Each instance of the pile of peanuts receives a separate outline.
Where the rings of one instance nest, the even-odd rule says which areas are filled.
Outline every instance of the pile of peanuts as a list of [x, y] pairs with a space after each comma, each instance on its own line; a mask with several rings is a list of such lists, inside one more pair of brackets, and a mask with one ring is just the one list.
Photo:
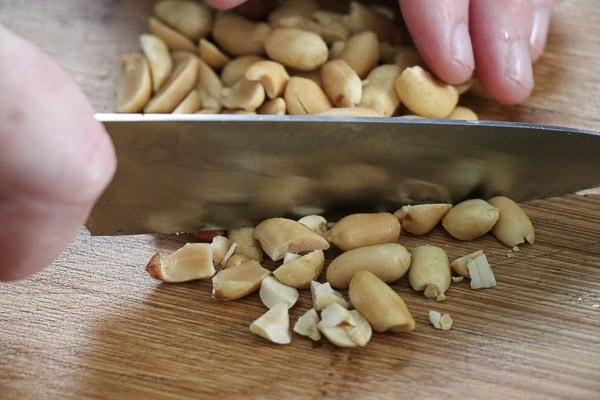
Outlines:
[[478, 119], [472, 110], [459, 105], [459, 96], [470, 88], [471, 83], [455, 86], [443, 83], [426, 70], [422, 61], [401, 27], [402, 23], [396, 9], [353, 2], [343, 3], [345, 10], [327, 10], [316, 0], [269, 1], [270, 6], [263, 9], [250, 9], [252, 16], [239, 10], [223, 12], [214, 10], [202, 2], [190, 0], [164, 0], [157, 3], [149, 20], [149, 32], [140, 36], [141, 52], [123, 56], [123, 67], [116, 91], [116, 111], [123, 113], [221, 113], [360, 116], [374, 117], [413, 116], [433, 118]]
[[[212, 297], [220, 301], [236, 300], [258, 291], [261, 301], [269, 309], [249, 326], [252, 332], [274, 343], [287, 344], [291, 342], [289, 309], [297, 302], [300, 290], [311, 289], [312, 305], [293, 325], [293, 332], [317, 341], [324, 336], [333, 344], [340, 347], [365, 346], [369, 341], [373, 332], [409, 332], [416, 328], [415, 321], [402, 297], [389, 284], [407, 276], [412, 289], [437, 302], [446, 300], [446, 293], [452, 282], [470, 279], [473, 290], [497, 286], [494, 274], [482, 249], [450, 261], [444, 249], [433, 245], [425, 244], [409, 249], [399, 243], [403, 231], [416, 236], [426, 235], [440, 224], [455, 239], [469, 241], [490, 233], [515, 252], [518, 245], [526, 242], [533, 244], [535, 240], [534, 228], [526, 214], [516, 202], [502, 195], [486, 200], [472, 199], [454, 205], [441, 203], [404, 206], [394, 212], [360, 213], [348, 215], [333, 223], [318, 215], [308, 215], [297, 220], [285, 218], [268, 218], [254, 227], [238, 228], [223, 232], [206, 233], [205, 242], [187, 244], [165, 257], [155, 254], [145, 268], [152, 277], [164, 282], [183, 282], [202, 279], [212, 279]], [[431, 310], [428, 316], [436, 329], [450, 329], [452, 322], [450, 315]], [[338, 251], [330, 262], [326, 253], [329, 249]]]

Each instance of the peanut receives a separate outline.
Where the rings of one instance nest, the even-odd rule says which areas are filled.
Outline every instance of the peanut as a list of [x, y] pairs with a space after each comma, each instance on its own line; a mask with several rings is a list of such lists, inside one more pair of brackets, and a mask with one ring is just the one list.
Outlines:
[[154, 35], [162, 39], [172, 51], [181, 51], [196, 52], [196, 46], [193, 41], [181, 33], [171, 28], [155, 17], [149, 17], [149, 32]]
[[339, 55], [339, 59], [344, 60], [358, 75], [361, 79], [365, 78], [368, 74], [377, 64], [380, 57], [378, 40], [376, 34], [370, 31], [363, 31], [365, 32], [358, 33], [349, 38]]
[[130, 54], [122, 57], [123, 66], [120, 78], [117, 84], [117, 91], [115, 105], [116, 111], [122, 113], [134, 113], [139, 112], [147, 105], [152, 93], [152, 87], [150, 71], [148, 63], [145, 57], [140, 54]]
[[264, 259], [264, 254], [259, 242], [254, 238], [255, 231], [255, 227], [243, 227], [231, 229], [226, 233], [229, 240], [237, 245], [235, 252], [236, 253], [245, 255], [252, 259], [262, 262]]
[[320, 320], [319, 316], [317, 312], [314, 308], [311, 308], [302, 315], [297, 321], [294, 325], [293, 330], [297, 333], [301, 335], [306, 336], [315, 341], [319, 341], [321, 338], [321, 334], [317, 326]]
[[445, 299], [445, 291], [449, 288], [451, 281], [451, 272], [448, 258], [445, 252], [442, 248], [430, 245], [422, 245], [414, 248], [411, 252], [412, 257], [409, 272], [409, 283], [414, 290], [420, 291], [424, 291], [425, 297], [441, 301]]
[[273, 99], [282, 96], [289, 80], [289, 76], [283, 65], [273, 61], [266, 60], [264, 61], [258, 61], [251, 65], [245, 72], [245, 78], [252, 81], [260, 81], [268, 98]]
[[212, 26], [212, 12], [206, 4], [200, 3], [194, 1], [180, 0], [165, 0], [159, 2], [155, 5], [154, 12], [157, 17], [168, 25], [195, 41], [209, 33]]
[[226, 64], [230, 62], [230, 57], [220, 50], [215, 44], [204, 38], [200, 38], [198, 46], [198, 53], [201, 59], [207, 63], [208, 65], [216, 70], [221, 70]]
[[249, 67], [255, 63], [264, 59], [263, 57], [256, 55], [249, 55], [245, 56], [236, 57], [223, 67], [220, 78], [223, 86], [228, 87], [232, 86], [241, 79], [244, 78], [246, 72]]
[[290, 308], [296, 303], [299, 297], [299, 293], [297, 289], [294, 288], [281, 283], [274, 276], [267, 276], [262, 280], [259, 292], [259, 296], [264, 305], [268, 308], [272, 308], [281, 303], [286, 304]]
[[397, 332], [407, 332], [412, 331], [415, 327], [415, 321], [402, 298], [386, 283], [369, 271], [364, 270], [356, 272], [349, 285], [349, 296], [352, 304], [367, 320], [375, 331], [380, 332], [388, 331]]
[[299, 115], [314, 114], [318, 114], [331, 108], [331, 104], [327, 96], [321, 88], [315, 83], [307, 78], [295, 77], [291, 77], [288, 82], [284, 95], [288, 114]]
[[381, 116], [388, 117], [392, 116], [400, 105], [400, 100], [395, 89], [395, 82], [401, 71], [399, 66], [391, 64], [387, 64], [378, 66], [371, 70], [366, 79], [361, 100], [359, 106], [375, 110]]
[[328, 55], [328, 50], [327, 45], [323, 39], [315, 33], [294, 28], [275, 28], [265, 37], [264, 48], [266, 53], [271, 59], [289, 67], [304, 71], [309, 71], [316, 70], [327, 61]]
[[458, 93], [455, 87], [451, 85], [443, 83], [438, 80], [420, 66], [416, 66], [404, 69], [395, 82], [395, 86], [397, 94], [403, 104], [414, 113], [420, 116], [431, 118], [446, 118], [454, 109], [458, 101]]
[[147, 272], [154, 278], [166, 282], [183, 282], [200, 279], [210, 278], [215, 274], [215, 270], [212, 258], [212, 249], [209, 243], [187, 243], [182, 247], [169, 255], [163, 258], [158, 253], [153, 256], [146, 267]]
[[395, 243], [400, 236], [401, 226], [397, 218], [392, 213], [359, 213], [346, 216], [341, 219], [327, 232], [326, 237], [329, 242], [333, 244], [341, 250], [345, 251], [360, 247], [385, 243]]
[[531, 244], [535, 243], [535, 233], [533, 225], [527, 215], [517, 203], [510, 199], [504, 196], [497, 196], [488, 200], [488, 203], [499, 209], [499, 217], [491, 231], [494, 236], [504, 244], [512, 248], [517, 245], [527, 242]]
[[224, 51], [233, 56], [254, 55], [260, 55], [264, 53], [265, 40], [271, 29], [269, 25], [263, 22], [258, 22], [252, 21], [240, 15], [232, 13], [224, 13], [217, 17], [212, 29], [212, 35], [215, 41]]
[[213, 297], [218, 300], [222, 300], [226, 301], [238, 299], [250, 294], [258, 290], [263, 279], [272, 273], [267, 269], [263, 268], [257, 260], [249, 260], [237, 266], [221, 270], [213, 276], [212, 280], [213, 288]]
[[266, 312], [259, 318], [251, 323], [249, 328], [251, 332], [272, 342], [278, 344], [287, 344], [291, 343], [291, 335], [289, 331], [289, 314], [287, 304], [283, 303], [279, 303]]
[[393, 214], [399, 219], [399, 220], [403, 229], [415, 235], [423, 235], [429, 233], [437, 225], [438, 225], [446, 213], [452, 208], [452, 204], [444, 203], [440, 203], [438, 204], [430, 204], [410, 205], [404, 206]]
[[273, 271], [273, 275], [281, 282], [291, 287], [301, 289], [310, 287], [311, 281], [318, 279], [324, 267], [325, 260], [323, 250], [317, 249], [290, 261], [284, 263]]
[[462, 202], [454, 206], [447, 212], [442, 220], [442, 225], [450, 235], [457, 239], [466, 241], [475, 239], [489, 232], [498, 220], [500, 212], [498, 208], [481, 199], [470, 199]]
[[200, 109], [202, 100], [198, 90], [191, 90], [188, 94], [181, 102], [173, 111], [173, 114], [190, 114], [195, 112]]
[[347, 288], [351, 280], [356, 273], [361, 270], [368, 270], [381, 279], [386, 282], [392, 282], [398, 280], [408, 271], [411, 261], [411, 256], [404, 246], [394, 243], [386, 243], [356, 248], [345, 252], [339, 255], [330, 262], [326, 272], [326, 279], [333, 287], [342, 289]]
[[143, 52], [149, 64], [152, 80], [152, 88], [153, 92], [158, 91], [171, 74], [173, 66], [169, 50], [165, 42], [157, 36], [149, 34], [144, 34], [140, 36], [140, 44]]
[[339, 107], [351, 107], [356, 105], [361, 101], [362, 93], [362, 83], [359, 77], [344, 60], [339, 59], [337, 60], [332, 60], [324, 64], [321, 68], [321, 80], [323, 84], [323, 89], [334, 106]]
[[253, 81], [245, 79], [241, 79], [231, 87], [222, 89], [222, 102], [225, 107], [232, 110], [254, 111], [263, 104], [265, 97], [265, 92], [261, 83], [257, 81]]

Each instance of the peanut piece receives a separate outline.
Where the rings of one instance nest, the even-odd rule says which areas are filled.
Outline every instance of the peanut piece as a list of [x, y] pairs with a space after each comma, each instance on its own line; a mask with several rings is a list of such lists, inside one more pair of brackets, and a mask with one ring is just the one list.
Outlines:
[[331, 261], [326, 272], [326, 279], [333, 287], [342, 289], [347, 288], [351, 280], [356, 273], [361, 270], [367, 270], [371, 272], [379, 278], [386, 282], [392, 282], [397, 280], [403, 276], [408, 270], [410, 266], [411, 255], [404, 246], [394, 243], [386, 243], [356, 248], [342, 253]]
[[464, 106], [457, 106], [448, 117], [449, 119], [460, 120], [477, 120], [479, 119], [476, 113], [472, 110], [471, 109]]
[[214, 265], [219, 265], [223, 260], [227, 252], [231, 245], [230, 241], [227, 237], [219, 235], [214, 237], [213, 238], [210, 244], [212, 252]]
[[319, 316], [317, 312], [314, 308], [311, 308], [300, 317], [294, 325], [293, 330], [297, 333], [301, 335], [306, 336], [315, 341], [319, 341], [322, 337], [320, 332], [317, 326], [320, 320]]
[[202, 59], [198, 59], [198, 73], [196, 87], [201, 98], [201, 102], [203, 109], [212, 109], [218, 112], [221, 110], [222, 104], [222, 92], [223, 86], [219, 77], [213, 69]]
[[273, 274], [278, 280], [287, 285], [299, 289], [308, 288], [311, 282], [319, 277], [324, 267], [325, 261], [323, 251], [319, 249], [310, 252], [297, 258], [283, 264], [273, 271]]
[[397, 94], [403, 104], [411, 111], [420, 116], [431, 118], [446, 118], [455, 108], [458, 101], [458, 93], [455, 87], [451, 85], [443, 83], [419, 66], [416, 66], [404, 69], [395, 82], [395, 86]]
[[289, 0], [284, 2], [280, 2], [279, 6], [269, 14], [268, 19], [269, 23], [274, 26], [278, 25], [280, 19], [292, 16], [300, 16], [309, 17], [320, 8], [317, 0]]
[[499, 209], [485, 201], [480, 199], [470, 199], [453, 206], [446, 214], [442, 220], [442, 225], [450, 235], [457, 239], [466, 241], [475, 239], [489, 232], [499, 219]]
[[359, 106], [375, 110], [381, 116], [388, 117], [392, 116], [400, 105], [400, 100], [395, 89], [395, 81], [401, 72], [400, 67], [392, 64], [387, 64], [378, 66], [371, 70], [366, 79], [361, 100]]
[[341, 219], [327, 232], [326, 237], [329, 242], [333, 244], [341, 250], [345, 251], [360, 247], [385, 243], [395, 243], [400, 236], [401, 226], [397, 218], [392, 213], [358, 213], [346, 216]]
[[435, 204], [406, 205], [397, 210], [394, 214], [399, 220], [403, 229], [415, 235], [423, 235], [429, 233], [437, 225], [438, 225], [448, 210], [452, 209], [452, 204], [444, 203], [438, 203]]
[[239, 265], [247, 261], [253, 259], [244, 254], [236, 253], [234, 252], [228, 256], [226, 260], [222, 265], [223, 269], [230, 268], [231, 268]]
[[356, 273], [349, 285], [349, 296], [352, 304], [367, 320], [375, 331], [380, 332], [388, 331], [397, 332], [407, 332], [412, 331], [415, 327], [415, 321], [402, 298], [388, 285], [372, 273], [365, 270]]
[[378, 40], [376, 34], [370, 31], [365, 31], [351, 36], [348, 40], [339, 55], [339, 59], [346, 61], [349, 66], [356, 72], [361, 79], [365, 78], [368, 74], [378, 63], [380, 57]]
[[154, 13], [159, 19], [191, 39], [195, 41], [209, 33], [212, 26], [212, 12], [207, 5], [193, 1], [179, 0], [165, 0], [157, 3], [154, 8]]
[[198, 57], [190, 53], [184, 52], [176, 52], [172, 54], [175, 65], [173, 73], [164, 85], [161, 90], [154, 95], [144, 109], [145, 113], [169, 113], [173, 111], [188, 94], [192, 89], [196, 83], [198, 72]]
[[318, 311], [322, 310], [327, 307], [333, 303], [339, 303], [343, 308], [348, 308], [348, 303], [344, 298], [342, 294], [334, 290], [328, 282], [322, 284], [317, 281], [313, 280], [310, 284], [313, 308]]
[[201, 98], [198, 90], [191, 90], [188, 94], [181, 102], [172, 112], [174, 114], [187, 114], [194, 113], [201, 108]]
[[331, 108], [331, 104], [327, 96], [318, 84], [306, 78], [296, 77], [291, 77], [288, 82], [284, 95], [288, 114], [299, 115], [318, 114]]
[[262, 267], [258, 261], [254, 260], [249, 260], [237, 266], [221, 270], [212, 277], [212, 294], [215, 299], [227, 301], [241, 298], [254, 292], [259, 289], [262, 281], [265, 277], [271, 274], [269, 270]]
[[155, 279], [165, 282], [185, 282], [193, 280], [209, 278], [215, 274], [215, 270], [212, 259], [212, 249], [210, 245], [206, 243], [187, 243], [182, 247], [162, 259], [158, 253], [153, 256], [146, 267], [146, 271]]
[[245, 72], [245, 78], [252, 81], [260, 81], [269, 99], [273, 99], [282, 96], [289, 79], [289, 76], [282, 64], [273, 61], [266, 60], [262, 61], [258, 61], [251, 65]]
[[362, 93], [362, 82], [354, 70], [343, 60], [342, 59], [332, 60], [324, 64], [321, 68], [321, 80], [323, 84], [323, 89], [334, 106], [339, 107], [351, 107], [356, 105], [361, 101]]
[[157, 36], [149, 34], [142, 34], [140, 37], [140, 42], [142, 50], [149, 64], [152, 81], [153, 92], [158, 91], [171, 74], [173, 66], [169, 50], [165, 42]]
[[445, 252], [442, 248], [430, 245], [424, 245], [414, 248], [411, 252], [412, 256], [412, 260], [409, 271], [409, 283], [414, 290], [420, 291], [424, 291], [425, 297], [434, 299], [437, 301], [441, 301], [445, 299], [445, 291], [449, 288], [451, 281], [451, 272], [448, 258]]
[[280, 97], [269, 100], [266, 101], [256, 110], [258, 114], [277, 115], [285, 115], [287, 106], [284, 99]]
[[467, 266], [471, 280], [471, 288], [474, 289], [488, 288], [495, 287], [497, 284], [493, 272], [485, 254], [481, 254], [481, 255], [469, 260]]
[[269, 25], [263, 22], [256, 22], [234, 13], [224, 13], [217, 17], [212, 29], [212, 35], [215, 41], [224, 51], [233, 56], [254, 55], [260, 55], [264, 53], [265, 40], [271, 29]]
[[488, 200], [488, 203], [499, 209], [499, 219], [493, 227], [491, 231], [494, 236], [504, 244], [509, 247], [513, 247], [522, 243], [527, 242], [531, 244], [535, 243], [535, 233], [533, 225], [527, 215], [516, 202], [504, 196], [498, 196]]
[[442, 314], [439, 312], [434, 310], [430, 310], [428, 314], [429, 315], [429, 319], [433, 326], [437, 329], [444, 330], [448, 330], [452, 327], [453, 321], [449, 314]]
[[484, 254], [483, 250], [478, 250], [474, 252], [463, 256], [456, 259], [450, 263], [450, 267], [454, 272], [462, 277], [466, 278], [470, 278], [468, 267], [468, 262]]
[[274, 277], [270, 276], [266, 276], [262, 281], [259, 292], [259, 296], [264, 305], [268, 308], [272, 308], [280, 303], [284, 303], [290, 308], [296, 303], [299, 297], [299, 293], [297, 289], [283, 284]]
[[120, 78], [117, 84], [115, 107], [117, 112], [122, 113], [136, 113], [141, 111], [146, 105], [151, 97], [152, 87], [150, 71], [148, 63], [145, 57], [140, 54], [130, 54], [122, 57], [123, 66]]
[[162, 39], [171, 51], [181, 51], [196, 52], [196, 46], [193, 41], [181, 33], [171, 28], [155, 17], [149, 17], [149, 32], [154, 35]]
[[298, 222], [306, 226], [312, 230], [322, 235], [326, 233], [328, 228], [328, 224], [327, 220], [323, 217], [319, 215], [308, 215], [299, 219]]
[[339, 347], [354, 347], [366, 345], [370, 339], [372, 334], [372, 329], [368, 321], [356, 310], [349, 311], [342, 307], [337, 303], [333, 303], [321, 312], [321, 320], [317, 325], [318, 329], [327, 337], [330, 342]]
[[289, 331], [289, 314], [287, 305], [284, 303], [280, 303], [270, 309], [256, 320], [252, 322], [249, 329], [253, 333], [277, 344], [287, 344], [291, 343], [291, 335]]
[[328, 50], [327, 45], [321, 37], [315, 33], [294, 28], [275, 28], [265, 37], [264, 48], [266, 53], [271, 59], [280, 63], [288, 67], [304, 71], [309, 71], [316, 70], [328, 60]]
[[333, 302], [322, 310], [321, 315], [321, 326], [327, 327], [331, 327], [341, 325], [345, 325], [356, 326], [357, 323], [354, 317], [349, 310], [338, 303]]

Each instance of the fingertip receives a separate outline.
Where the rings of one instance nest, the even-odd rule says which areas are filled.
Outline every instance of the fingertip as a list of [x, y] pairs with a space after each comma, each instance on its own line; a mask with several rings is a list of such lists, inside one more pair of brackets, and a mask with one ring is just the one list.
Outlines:
[[212, 7], [221, 10], [225, 10], [233, 8], [245, 2], [245, 0], [207, 0], [207, 3]]
[[541, 56], [545, 48], [550, 22], [554, 7], [554, 0], [534, 0], [534, 9], [532, 29], [529, 41], [530, 45], [530, 54], [532, 62], [536, 62]]

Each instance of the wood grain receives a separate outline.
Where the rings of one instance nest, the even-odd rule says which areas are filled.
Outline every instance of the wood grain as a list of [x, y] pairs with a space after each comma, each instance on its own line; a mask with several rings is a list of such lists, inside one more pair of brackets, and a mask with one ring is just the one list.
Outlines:
[[[412, 291], [404, 278], [392, 286], [405, 298], [418, 324], [411, 334], [376, 334], [366, 348], [339, 350], [324, 342], [318, 346], [295, 335], [290, 346], [273, 345], [250, 333], [247, 325], [265, 311], [256, 294], [236, 302], [222, 303], [212, 299], [210, 281], [172, 285], [158, 284], [144, 272], [144, 265], [156, 251], [167, 253], [182, 245], [189, 238], [182, 236], [152, 236], [91, 237], [84, 229], [58, 260], [41, 273], [20, 282], [0, 283], [0, 399], [139, 398], [152, 399], [225, 398], [229, 399], [334, 398], [344, 399], [433, 398], [594, 399], [600, 395], [600, 195], [569, 195], [524, 203], [537, 231], [537, 243], [514, 253], [489, 236], [470, 242], [458, 242], [439, 229], [422, 239], [405, 235], [399, 241], [409, 247], [426, 242], [443, 246], [451, 259], [477, 249], [485, 249], [500, 285], [493, 289], [472, 291], [466, 281], [452, 285], [446, 302], [435, 303]], [[120, 55], [138, 49], [137, 37], [144, 30], [152, 1], [3, 0], [0, 4], [0, 22], [31, 40], [53, 56], [74, 76], [98, 111], [111, 111]], [[501, 107], [478, 92], [463, 100], [486, 118], [544, 123], [600, 130], [600, 59], [596, 53], [600, 46], [600, 12], [595, 1], [558, 1], [546, 53], [535, 67], [537, 87], [531, 99], [518, 107]], [[427, 311], [432, 308], [452, 314], [455, 324], [451, 331], [437, 331], [427, 321]], [[302, 293], [300, 304], [291, 310], [293, 322], [310, 304], [308, 293]]]

